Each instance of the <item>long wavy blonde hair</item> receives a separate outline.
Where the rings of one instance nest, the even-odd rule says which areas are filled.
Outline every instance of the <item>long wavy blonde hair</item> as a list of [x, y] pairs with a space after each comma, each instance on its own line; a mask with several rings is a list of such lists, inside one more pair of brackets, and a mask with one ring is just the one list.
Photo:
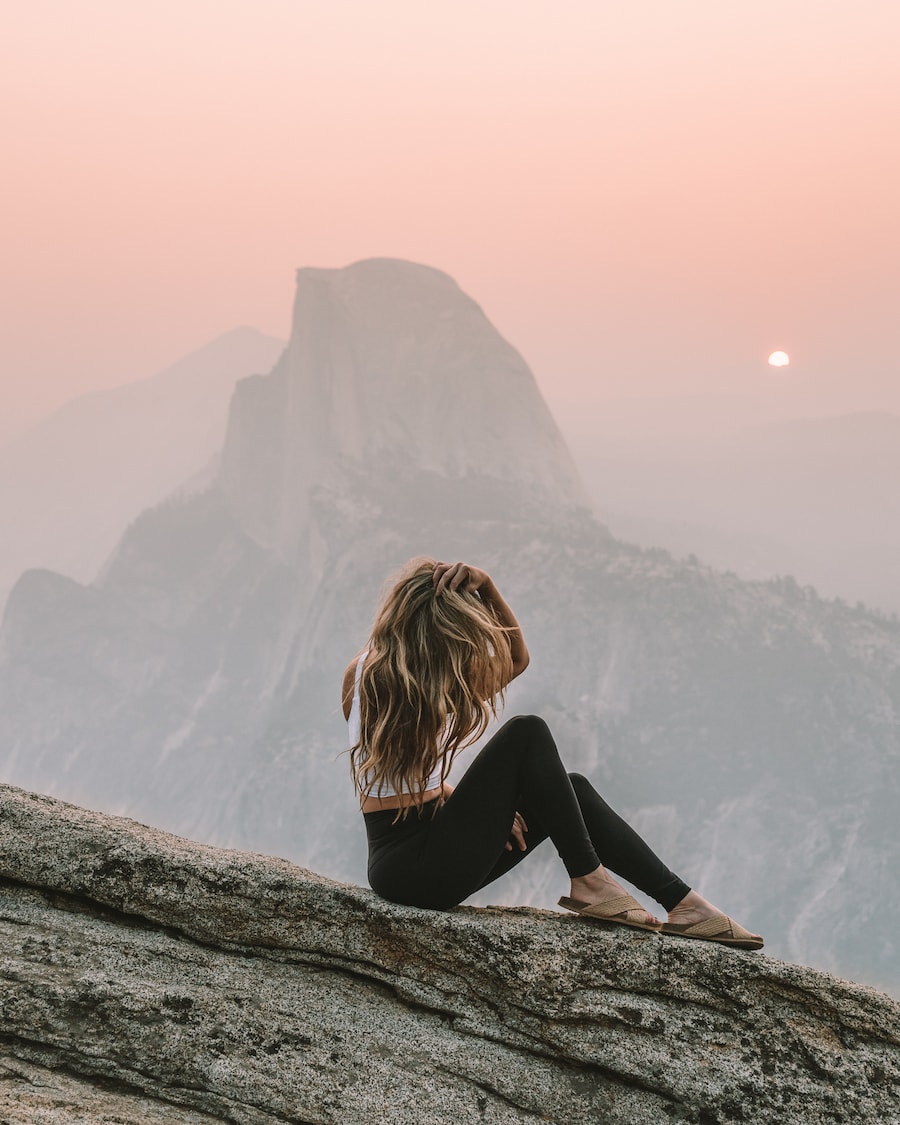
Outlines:
[[[360, 739], [350, 750], [351, 769], [357, 789], [364, 796], [378, 792], [379, 783], [386, 782], [399, 793], [410, 794], [420, 811], [426, 784], [440, 763], [441, 783], [447, 778], [455, 754], [482, 736], [492, 716], [496, 717], [513, 670], [508, 629], [499, 622], [491, 606], [474, 593], [446, 589], [436, 597], [433, 575], [436, 562], [428, 557], [410, 560], [386, 596], [376, 618], [360, 678]], [[397, 813], [406, 816], [409, 805]]]

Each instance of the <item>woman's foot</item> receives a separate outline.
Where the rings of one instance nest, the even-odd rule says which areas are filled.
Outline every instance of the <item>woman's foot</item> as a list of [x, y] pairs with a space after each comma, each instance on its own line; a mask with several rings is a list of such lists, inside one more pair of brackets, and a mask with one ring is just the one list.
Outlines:
[[[672, 924], [682, 927], [695, 925], [700, 922], [714, 918], [722, 917], [724, 913], [692, 889], [672, 910], [668, 912], [667, 924]], [[750, 934], [753, 939], [762, 942], [761, 934]]]
[[682, 925], [692, 925], [702, 921], [719, 915], [723, 912], [705, 899], [692, 889], [668, 914], [667, 922]]
[[[602, 866], [585, 876], [571, 879], [570, 898], [577, 901], [597, 904], [628, 893]], [[659, 920], [648, 912], [644, 911], [642, 920], [649, 924], [658, 924]]]

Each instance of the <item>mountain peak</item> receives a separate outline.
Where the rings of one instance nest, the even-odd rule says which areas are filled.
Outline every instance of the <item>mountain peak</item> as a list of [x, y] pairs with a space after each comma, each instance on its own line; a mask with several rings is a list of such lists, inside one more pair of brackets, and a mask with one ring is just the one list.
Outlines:
[[246, 531], [263, 544], [293, 554], [309, 523], [311, 491], [324, 487], [356, 492], [377, 478], [381, 505], [405, 507], [425, 499], [425, 480], [456, 483], [480, 502], [484, 514], [502, 519], [518, 503], [551, 513], [587, 504], [578, 473], [524, 359], [491, 325], [481, 308], [447, 274], [427, 266], [395, 259], [366, 259], [340, 269], [298, 269], [291, 338], [286, 352], [270, 375], [237, 383], [222, 462], [222, 487]]
[[339, 269], [316, 267], [299, 267], [296, 272], [297, 281], [306, 276], [325, 275], [335, 279], [338, 274], [344, 279], [357, 278], [363, 279], [374, 277], [380, 283], [392, 276], [399, 282], [412, 285], [433, 284], [437, 281], [462, 294], [462, 291], [452, 276], [436, 267], [404, 259], [384, 256], [378, 256], [358, 260]]

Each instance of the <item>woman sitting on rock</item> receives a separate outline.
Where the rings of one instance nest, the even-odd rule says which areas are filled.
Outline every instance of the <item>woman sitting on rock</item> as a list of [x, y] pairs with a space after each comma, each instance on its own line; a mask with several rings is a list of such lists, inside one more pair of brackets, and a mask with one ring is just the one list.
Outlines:
[[[537, 716], [517, 716], [504, 723], [482, 749], [454, 789], [446, 781], [456, 751], [480, 738], [503, 699], [505, 686], [528, 667], [529, 657], [519, 624], [488, 573], [471, 565], [422, 559], [412, 561], [385, 598], [367, 646], [348, 666], [343, 681], [343, 709], [350, 728], [351, 766], [365, 821], [369, 847], [368, 876], [372, 890], [390, 901], [425, 908], [450, 909], [512, 868], [549, 836], [571, 879], [569, 895], [558, 900], [566, 909], [611, 923], [718, 942], [750, 950], [762, 947], [764, 939], [740, 927], [672, 873], [628, 824], [605, 803], [586, 777], [566, 772], [547, 724]], [[622, 876], [662, 905], [669, 915], [665, 925], [647, 912], [608, 872]]]

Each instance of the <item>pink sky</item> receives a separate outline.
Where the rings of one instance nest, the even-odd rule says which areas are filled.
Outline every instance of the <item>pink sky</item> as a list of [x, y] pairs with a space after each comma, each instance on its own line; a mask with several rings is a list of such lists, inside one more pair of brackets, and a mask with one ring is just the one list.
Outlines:
[[[893, 0], [636, 1], [434, 0], [31, 0], [7, 8], [0, 34], [4, 150], [0, 361], [4, 404], [0, 433], [86, 389], [139, 379], [240, 323], [286, 337], [296, 266], [339, 266], [372, 255], [405, 257], [449, 271], [525, 356], [550, 399], [588, 399], [716, 389], [746, 391], [782, 378], [812, 394], [841, 390], [860, 406], [900, 403], [897, 355], [900, 167], [900, 5]], [[790, 375], [774, 376], [763, 361], [776, 346], [793, 353]]]

